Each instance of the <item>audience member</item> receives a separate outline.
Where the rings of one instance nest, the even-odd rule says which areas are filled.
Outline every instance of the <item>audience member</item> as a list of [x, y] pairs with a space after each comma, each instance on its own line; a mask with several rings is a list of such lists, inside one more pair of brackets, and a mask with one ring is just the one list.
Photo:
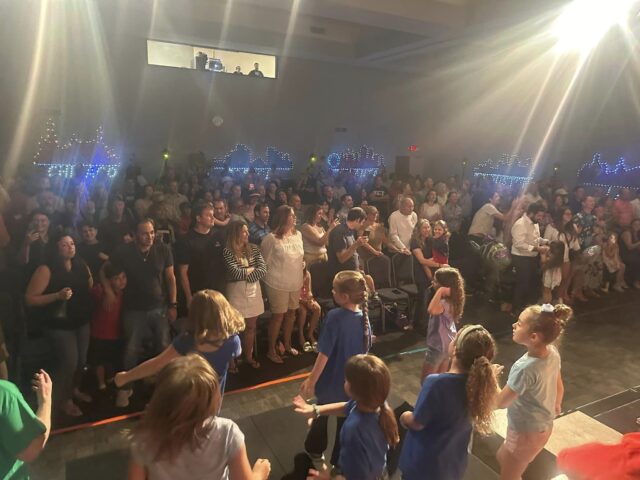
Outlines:
[[29, 281], [25, 295], [26, 304], [38, 312], [48, 341], [57, 360], [57, 367], [52, 373], [57, 387], [54, 398], [55, 406], [60, 409], [67, 415], [75, 417], [82, 415], [82, 411], [74, 401], [91, 402], [91, 397], [79, 389], [81, 373], [86, 363], [90, 334], [89, 323], [91, 308], [90, 290], [93, 285], [93, 278], [85, 262], [76, 255], [75, 243], [70, 236], [63, 235], [55, 243], [56, 251], [49, 263], [38, 267]]
[[362, 268], [357, 250], [367, 242], [367, 238], [363, 236], [356, 238], [356, 233], [364, 225], [366, 218], [365, 211], [358, 207], [354, 207], [348, 213], [346, 223], [339, 225], [332, 230], [329, 235], [328, 252], [328, 266], [332, 276], [343, 270], [349, 270], [360, 271]]
[[200, 201], [193, 206], [194, 223], [190, 231], [176, 243], [176, 260], [178, 276], [187, 307], [191, 301], [192, 295], [201, 290], [211, 289], [224, 292], [225, 282], [223, 255], [225, 239], [223, 230], [214, 231], [214, 209], [212, 204]]
[[327, 261], [327, 244], [331, 233], [340, 223], [338, 219], [334, 220], [329, 226], [327, 231], [321, 224], [323, 210], [320, 205], [310, 205], [307, 209], [303, 224], [301, 225], [300, 230], [302, 236], [304, 253], [304, 261], [308, 267], [315, 263]]
[[512, 261], [515, 271], [515, 283], [512, 303], [515, 312], [536, 300], [539, 290], [539, 253], [548, 251], [548, 247], [543, 244], [547, 241], [540, 237], [539, 223], [544, 215], [544, 206], [535, 203], [528, 206], [526, 213], [514, 223], [511, 231], [513, 242], [511, 249]]
[[295, 318], [295, 313], [299, 305], [299, 296], [303, 281], [303, 259], [304, 253], [301, 233], [295, 229], [295, 213], [291, 207], [283, 205], [276, 210], [273, 222], [273, 231], [264, 238], [261, 245], [262, 254], [267, 265], [267, 274], [264, 280], [272, 316], [269, 323], [267, 358], [275, 363], [283, 363], [281, 356], [276, 350], [276, 345], [281, 326], [283, 326], [283, 352], [293, 356], [298, 355], [298, 351], [291, 346], [291, 339]]
[[640, 218], [636, 218], [631, 222], [630, 226], [623, 231], [621, 235], [620, 250], [620, 255], [623, 262], [626, 266], [627, 277], [636, 289], [640, 289]]
[[121, 196], [115, 196], [109, 204], [109, 215], [99, 224], [98, 231], [98, 238], [104, 246], [105, 253], [109, 255], [119, 246], [132, 241], [132, 235], [133, 227], [131, 219], [125, 209], [125, 202]]
[[256, 245], [260, 246], [263, 239], [266, 235], [270, 233], [269, 221], [270, 217], [270, 207], [264, 203], [258, 202], [254, 208], [254, 220], [249, 225], [250, 242]]
[[80, 258], [82, 258], [89, 267], [92, 275], [95, 279], [99, 278], [99, 273], [103, 263], [109, 258], [102, 243], [97, 240], [97, 229], [93, 223], [84, 223], [80, 225], [81, 241], [77, 246], [77, 252]]
[[400, 205], [400, 209], [392, 213], [389, 218], [389, 233], [391, 241], [402, 254], [410, 255], [409, 247], [412, 234], [418, 219], [417, 214], [413, 211], [414, 205], [412, 198], [404, 198]]
[[489, 201], [482, 206], [475, 214], [469, 229], [468, 235], [478, 237], [491, 236], [495, 237], [496, 233], [494, 226], [495, 220], [504, 221], [504, 215], [496, 208], [500, 201], [500, 195], [496, 192], [490, 197]]
[[[149, 337], [152, 341], [152, 353], [157, 354], [166, 348], [169, 343], [169, 324], [176, 320], [177, 312], [177, 293], [172, 254], [168, 246], [160, 242], [155, 242], [155, 230], [153, 220], [143, 219], [137, 223], [134, 242], [120, 246], [110, 257], [110, 261], [122, 266], [128, 279], [123, 298], [123, 315], [122, 319], [124, 350], [123, 367], [128, 370], [136, 366], [142, 357], [144, 343]], [[101, 282], [104, 289], [107, 304], [113, 304], [116, 298], [110, 283], [104, 277], [104, 267], [101, 276]], [[118, 391], [117, 406], [122, 407], [127, 406], [132, 389]]]
[[253, 351], [256, 334], [256, 326], [257, 318], [264, 313], [264, 302], [260, 282], [267, 275], [267, 267], [260, 250], [256, 245], [249, 243], [249, 234], [248, 227], [243, 222], [233, 222], [228, 225], [226, 244], [223, 252], [227, 273], [228, 282], [226, 286], [225, 295], [231, 305], [238, 310], [244, 319], [246, 326], [243, 337], [243, 348], [245, 361], [254, 368], [259, 368], [260, 364], [253, 358]]
[[[320, 319], [321, 311], [321, 306], [314, 300], [311, 280], [311, 276], [308, 270], [305, 262], [303, 277], [303, 285], [300, 292], [300, 304], [297, 313], [297, 322], [300, 348], [305, 352], [317, 351], [316, 332]], [[305, 329], [307, 317], [310, 317], [308, 325]]]
[[463, 220], [463, 215], [461, 206], [458, 204], [459, 198], [459, 193], [456, 191], [449, 191], [447, 202], [442, 208], [442, 218], [447, 224], [449, 232], [456, 234], [460, 233]]

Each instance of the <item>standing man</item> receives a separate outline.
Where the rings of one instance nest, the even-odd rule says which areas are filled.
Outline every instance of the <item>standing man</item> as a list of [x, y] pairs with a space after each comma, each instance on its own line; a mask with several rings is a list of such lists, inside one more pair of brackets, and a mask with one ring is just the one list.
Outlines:
[[539, 254], [548, 251], [548, 247], [542, 244], [547, 242], [540, 235], [539, 224], [544, 218], [545, 211], [542, 205], [535, 203], [528, 206], [527, 211], [514, 224], [511, 229], [512, 241], [512, 262], [515, 269], [515, 284], [513, 300], [513, 310], [518, 313], [526, 305], [536, 301], [539, 293]]
[[254, 69], [249, 72], [248, 75], [249, 76], [253, 77], [262, 78], [264, 77], [264, 74], [260, 71], [259, 67], [259, 63], [255, 62], [257, 63], [254, 63]]
[[340, 223], [345, 223], [349, 210], [354, 207], [354, 203], [353, 198], [350, 194], [343, 194], [340, 199], [342, 206], [336, 214], [336, 218], [339, 219]]
[[619, 198], [615, 200], [613, 208], [613, 214], [616, 224], [623, 229], [630, 226], [632, 220], [634, 215], [633, 206], [631, 201], [633, 197], [632, 194], [631, 189], [626, 187], [621, 189]]
[[176, 245], [176, 259], [178, 276], [187, 307], [190, 303], [193, 294], [201, 290], [210, 289], [224, 292], [225, 282], [225, 270], [223, 251], [225, 241], [224, 230], [214, 230], [214, 208], [212, 204], [207, 202], [197, 202], [193, 209], [195, 223], [191, 229]]
[[249, 226], [249, 241], [254, 244], [261, 245], [263, 238], [270, 232], [270, 228], [268, 224], [270, 213], [269, 206], [265, 203], [257, 203], [254, 208], [254, 221]]
[[411, 255], [409, 248], [413, 231], [418, 219], [417, 214], [413, 211], [414, 207], [414, 201], [409, 197], [404, 197], [401, 201], [399, 210], [392, 213], [389, 218], [389, 231], [390, 239], [394, 246], [402, 253], [406, 255]]
[[504, 215], [496, 208], [500, 201], [500, 194], [496, 192], [490, 197], [489, 201], [478, 210], [473, 217], [471, 225], [468, 232], [468, 235], [482, 238], [490, 235], [495, 237], [495, 230], [494, 226], [495, 220], [504, 221]]
[[[128, 278], [127, 286], [124, 291], [122, 320], [125, 348], [123, 369], [129, 370], [137, 365], [143, 352], [143, 344], [148, 337], [153, 340], [153, 355], [161, 352], [169, 345], [169, 324], [175, 321], [177, 314], [177, 292], [172, 252], [169, 247], [161, 242], [155, 243], [155, 225], [152, 219], [142, 219], [137, 223], [134, 242], [121, 246], [110, 257], [110, 261], [122, 267]], [[107, 302], [112, 305], [115, 300], [115, 294], [102, 269], [100, 276]], [[131, 389], [118, 391], [116, 406], [126, 408], [132, 393]]]
[[346, 223], [339, 225], [331, 231], [329, 235], [328, 248], [328, 265], [331, 272], [331, 279], [338, 272], [346, 270], [352, 270], [359, 271], [362, 269], [357, 251], [357, 248], [363, 245], [367, 242], [367, 238], [363, 236], [356, 238], [356, 232], [362, 229], [367, 217], [363, 209], [356, 207], [350, 210], [347, 216]]
[[117, 247], [124, 243], [128, 243], [132, 241], [132, 223], [129, 215], [125, 208], [125, 203], [123, 198], [119, 195], [112, 198], [109, 204], [109, 214], [107, 218], [103, 219], [98, 228], [98, 239], [104, 246], [104, 252], [108, 254], [112, 253]]

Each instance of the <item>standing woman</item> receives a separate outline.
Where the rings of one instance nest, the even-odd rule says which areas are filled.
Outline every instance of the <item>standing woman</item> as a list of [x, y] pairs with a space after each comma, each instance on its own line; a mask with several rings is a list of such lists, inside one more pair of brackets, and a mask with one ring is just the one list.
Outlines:
[[85, 365], [89, 341], [89, 322], [91, 314], [90, 290], [94, 284], [88, 267], [85, 262], [75, 255], [76, 251], [74, 240], [66, 234], [55, 243], [56, 250], [50, 263], [38, 267], [31, 278], [26, 290], [25, 299], [28, 306], [39, 308], [42, 313], [45, 331], [58, 363], [53, 376], [57, 389], [54, 393], [54, 404], [70, 416], [77, 417], [82, 415], [82, 412], [73, 399], [90, 402], [92, 398], [78, 389], [82, 371]]
[[432, 269], [436, 269], [443, 266], [433, 260], [432, 247], [432, 232], [430, 222], [425, 219], [420, 219], [414, 228], [411, 240], [410, 247], [413, 257], [413, 263], [414, 277], [418, 290], [418, 297], [414, 309], [412, 323], [413, 326], [420, 326], [422, 319], [427, 319], [427, 308], [431, 295], [431, 285], [433, 277]]
[[255, 245], [249, 243], [249, 233], [247, 225], [239, 220], [230, 223], [227, 229], [226, 247], [224, 248], [223, 253], [229, 281], [226, 288], [226, 297], [231, 305], [241, 313], [245, 320], [246, 327], [244, 332], [242, 349], [244, 353], [245, 361], [254, 368], [260, 368], [259, 364], [253, 357], [253, 350], [256, 333], [256, 319], [265, 311], [260, 282], [267, 275], [267, 268], [259, 248]]
[[429, 222], [433, 222], [442, 219], [442, 206], [438, 203], [437, 194], [435, 190], [430, 190], [427, 194], [425, 200], [420, 209], [419, 218], [428, 220]]
[[268, 349], [267, 358], [275, 363], [283, 363], [282, 359], [276, 351], [276, 343], [284, 319], [283, 335], [284, 351], [293, 356], [298, 355], [298, 351], [291, 347], [291, 337], [293, 329], [296, 311], [299, 306], [300, 289], [303, 283], [303, 262], [304, 253], [302, 235], [295, 228], [296, 217], [292, 207], [284, 205], [277, 208], [273, 220], [273, 231], [264, 237], [261, 246], [263, 256], [267, 266], [267, 273], [265, 281], [272, 316], [268, 327]]
[[327, 231], [321, 224], [323, 213], [323, 207], [319, 205], [312, 205], [307, 208], [305, 221], [300, 228], [303, 244], [304, 254], [304, 258], [307, 268], [313, 264], [327, 261], [327, 244], [330, 232], [340, 223], [335, 219], [329, 226]]

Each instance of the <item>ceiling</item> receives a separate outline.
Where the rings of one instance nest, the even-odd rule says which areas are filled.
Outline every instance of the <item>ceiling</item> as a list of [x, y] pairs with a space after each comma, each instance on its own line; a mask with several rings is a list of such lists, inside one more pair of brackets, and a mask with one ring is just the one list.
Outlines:
[[[395, 70], [421, 72], [424, 58], [435, 47], [473, 37], [477, 33], [497, 28], [527, 14], [530, 3], [523, 0], [135, 0], [120, 0], [115, 8], [112, 2], [100, 3], [103, 17], [116, 15], [115, 19], [138, 17], [137, 31], [146, 31], [148, 38], [224, 48], [244, 50], [297, 58]], [[533, 2], [539, 5], [552, 0]]]

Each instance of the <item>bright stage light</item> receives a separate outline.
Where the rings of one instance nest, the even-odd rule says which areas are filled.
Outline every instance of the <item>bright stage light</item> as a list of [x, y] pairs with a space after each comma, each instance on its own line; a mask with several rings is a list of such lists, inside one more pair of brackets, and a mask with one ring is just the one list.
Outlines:
[[615, 26], [625, 24], [632, 6], [638, 0], [575, 0], [566, 6], [557, 19], [553, 27], [554, 34], [558, 38], [557, 49], [562, 52], [576, 51], [587, 54], [597, 45], [609, 30]]

